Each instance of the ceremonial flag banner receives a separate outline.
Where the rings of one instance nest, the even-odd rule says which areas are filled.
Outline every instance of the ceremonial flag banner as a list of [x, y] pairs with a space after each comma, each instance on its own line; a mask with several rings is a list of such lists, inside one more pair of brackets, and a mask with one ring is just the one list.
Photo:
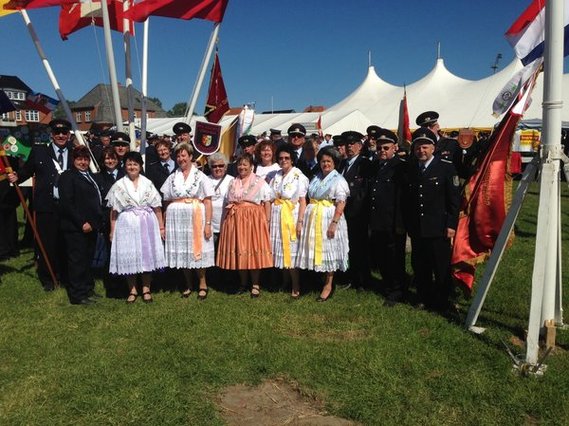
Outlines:
[[221, 72], [219, 61], [218, 54], [216, 53], [212, 69], [210, 82], [204, 115], [209, 122], [218, 123], [224, 114], [229, 110], [228, 99]]
[[[75, 3], [62, 5], [59, 17], [59, 31], [62, 39], [66, 41], [70, 34], [80, 29], [93, 24], [103, 27], [103, 22], [101, 6], [101, 1], [90, 1], [85, 0]], [[122, 0], [107, 0], [111, 30], [112, 29], [123, 33], [125, 18]], [[134, 25], [132, 21], [127, 21], [129, 25], [128, 31], [134, 35]]]
[[219, 152], [223, 153], [230, 162], [235, 151], [237, 135], [238, 122], [239, 120], [237, 116], [233, 121], [223, 132], [221, 136], [221, 140], [220, 145]]
[[59, 101], [41, 93], [29, 92], [26, 98], [26, 108], [31, 110], [35, 110], [43, 112], [44, 114], [48, 114], [56, 109], [59, 103]]
[[411, 133], [409, 125], [409, 118], [407, 100], [406, 93], [406, 89], [404, 89], [404, 94], [403, 98], [400, 103], [399, 115], [398, 134], [398, 144], [404, 148], [409, 149], [411, 142]]
[[16, 12], [16, 10], [7, 10], [5, 7], [6, 4], [10, 3], [11, 0], [0, 0], [0, 17]]
[[71, 4], [79, 0], [10, 0], [4, 5], [4, 9], [10, 9], [14, 10], [25, 9], [30, 9], [47, 7], [58, 6], [65, 4]]
[[8, 173], [11, 173], [12, 171], [6, 158], [6, 154], [4, 150], [0, 148], [0, 181], [1, 181], [7, 178]]
[[150, 16], [160, 16], [188, 20], [196, 18], [217, 22], [221, 22], [223, 18], [225, 10], [227, 6], [228, 0], [142, 0], [129, 9], [127, 16], [131, 19], [138, 22], [143, 22]]
[[[545, 12], [546, 0], [534, 0], [505, 33], [506, 38], [515, 51], [517, 57], [526, 65], [538, 58], [543, 56], [544, 52], [545, 24]], [[564, 46], [564, 54], [566, 57], [569, 53], [569, 0], [563, 0], [565, 8], [564, 19], [564, 35], [565, 41]]]
[[219, 149], [221, 132], [221, 126], [212, 123], [200, 122], [196, 122], [195, 136], [194, 137], [193, 144], [197, 151], [205, 155], [210, 155], [214, 153]]
[[507, 113], [491, 135], [487, 150], [473, 175], [465, 185], [457, 231], [455, 236], [451, 263], [454, 277], [458, 283], [462, 285], [466, 293], [470, 294], [474, 283], [475, 266], [488, 258], [499, 234], [511, 202], [511, 188], [512, 180], [510, 168], [510, 161], [512, 139], [518, 123], [526, 107], [538, 73], [536, 73], [524, 89], [525, 93], [520, 94], [521, 98]]

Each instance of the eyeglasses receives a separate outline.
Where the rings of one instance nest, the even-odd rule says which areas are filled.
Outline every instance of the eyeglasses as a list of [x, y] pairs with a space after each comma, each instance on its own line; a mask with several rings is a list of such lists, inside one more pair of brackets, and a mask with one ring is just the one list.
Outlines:
[[393, 147], [391, 146], [380, 146], [379, 148], [384, 151], [387, 151], [391, 149]]
[[220, 164], [216, 165], [212, 165], [211, 168], [213, 169], [220, 168], [224, 168], [225, 166], [225, 164]]
[[291, 157], [289, 156], [285, 156], [287, 157], [278, 157], [278, 161], [284, 161], [291, 160]]
[[54, 130], [52, 133], [55, 135], [59, 135], [61, 134], [66, 135], [70, 133], [69, 130]]
[[305, 136], [301, 134], [293, 134], [289, 137], [294, 138], [302, 138]]

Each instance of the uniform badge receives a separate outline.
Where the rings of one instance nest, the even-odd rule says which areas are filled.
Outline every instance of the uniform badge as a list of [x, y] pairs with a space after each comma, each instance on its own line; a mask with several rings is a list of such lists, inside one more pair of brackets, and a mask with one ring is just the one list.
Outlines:
[[460, 184], [459, 178], [456, 174], [454, 177], [453, 175], [453, 185], [456, 187], [458, 187]]

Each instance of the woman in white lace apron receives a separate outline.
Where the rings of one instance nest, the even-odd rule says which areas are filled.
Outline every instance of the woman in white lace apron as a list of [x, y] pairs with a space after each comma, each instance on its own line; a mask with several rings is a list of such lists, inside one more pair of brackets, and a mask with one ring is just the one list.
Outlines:
[[270, 233], [273, 255], [274, 267], [283, 270], [283, 280], [287, 280], [290, 275], [292, 287], [291, 296], [295, 300], [300, 296], [299, 275], [296, 265], [297, 245], [301, 235], [302, 226], [306, 204], [306, 196], [309, 182], [307, 177], [297, 168], [293, 166], [295, 152], [291, 145], [286, 144], [278, 148], [276, 152], [276, 158], [281, 168], [272, 179], [269, 184], [275, 196], [271, 211]]
[[336, 169], [341, 160], [339, 153], [335, 148], [327, 147], [320, 150], [317, 157], [321, 170], [311, 181], [308, 190], [309, 203], [306, 208], [304, 216], [300, 243], [298, 249], [296, 266], [300, 268], [325, 273], [324, 285], [321, 293], [317, 300], [324, 303], [333, 293], [333, 275], [336, 270], [346, 271], [348, 266], [348, 240], [347, 225], [343, 213], [346, 200], [349, 195], [349, 187], [347, 182]]
[[126, 176], [118, 180], [110, 189], [106, 198], [111, 209], [111, 218], [110, 237], [112, 241], [109, 271], [114, 274], [126, 275], [130, 292], [127, 299], [127, 303], [134, 303], [139, 295], [136, 286], [137, 275], [142, 274], [142, 297], [145, 302], [152, 302], [152, 296], [150, 292], [151, 276], [152, 271], [165, 267], [165, 262], [163, 244], [164, 230], [161, 207], [162, 203], [160, 195], [150, 180], [140, 174], [143, 163], [141, 155], [137, 152], [129, 152], [124, 156]]
[[192, 270], [196, 270], [199, 277], [198, 300], [205, 300], [208, 293], [205, 270], [215, 264], [214, 245], [212, 229], [212, 209], [211, 198], [214, 194], [214, 189], [206, 175], [192, 162], [194, 149], [186, 142], [176, 145], [175, 152], [178, 169], [168, 177], [161, 188], [166, 206], [166, 215], [165, 253], [167, 263], [170, 268], [183, 269], [186, 281], [186, 290], [182, 293], [182, 297], [189, 297], [191, 290], [191, 280]]

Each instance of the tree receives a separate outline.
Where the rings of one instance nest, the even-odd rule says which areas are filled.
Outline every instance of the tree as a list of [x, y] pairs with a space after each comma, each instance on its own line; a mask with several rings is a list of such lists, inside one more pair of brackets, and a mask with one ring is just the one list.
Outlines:
[[155, 104], [162, 109], [163, 109], [163, 105], [160, 99], [156, 97], [148, 97], [147, 99]]
[[166, 114], [170, 117], [180, 117], [185, 115], [187, 108], [187, 103], [185, 102], [179, 102], [174, 105]]

